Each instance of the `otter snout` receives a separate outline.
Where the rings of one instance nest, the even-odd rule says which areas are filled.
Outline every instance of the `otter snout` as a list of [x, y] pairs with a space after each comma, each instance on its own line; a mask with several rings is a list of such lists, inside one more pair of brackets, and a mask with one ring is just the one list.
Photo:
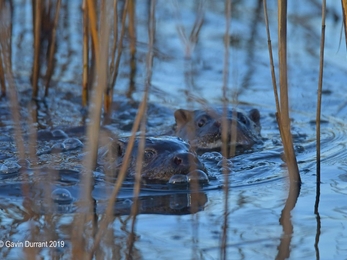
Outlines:
[[180, 152], [182, 153], [178, 153], [173, 156], [172, 161], [175, 166], [181, 168], [187, 169], [187, 175], [190, 170], [196, 168], [194, 169], [206, 170], [204, 165], [203, 164], [198, 158], [195, 154], [188, 152]]

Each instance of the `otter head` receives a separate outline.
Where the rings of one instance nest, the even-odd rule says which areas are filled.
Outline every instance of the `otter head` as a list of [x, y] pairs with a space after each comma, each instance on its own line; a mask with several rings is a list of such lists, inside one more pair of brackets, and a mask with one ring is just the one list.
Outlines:
[[236, 110], [228, 111], [226, 116], [223, 115], [223, 111], [215, 109], [190, 111], [192, 110], [177, 109], [174, 114], [176, 123], [174, 129], [177, 136], [191, 143], [191, 145], [197, 149], [197, 151], [216, 150], [220, 150], [222, 146], [222, 137], [223, 125], [226, 124], [228, 137], [227, 138], [228, 145], [234, 145], [239, 148], [246, 149], [250, 148], [254, 143], [261, 142], [260, 129], [261, 131], [260, 120], [260, 112], [256, 109], [251, 109], [248, 114], [240, 110]]
[[[152, 182], [168, 182], [173, 175], [186, 175], [195, 170], [201, 170], [207, 174], [207, 171], [204, 165], [199, 159], [195, 153], [190, 150], [189, 144], [179, 138], [167, 136], [165, 137], [145, 137], [145, 147], [141, 162], [142, 164], [141, 179]], [[124, 161], [124, 157], [128, 143], [128, 138], [123, 138], [111, 144], [112, 154], [117, 156], [109, 156], [115, 159], [114, 165], [118, 173]], [[134, 178], [136, 172], [136, 168], [140, 138], [136, 138], [133, 148], [130, 155], [130, 161], [126, 172], [128, 178]]]

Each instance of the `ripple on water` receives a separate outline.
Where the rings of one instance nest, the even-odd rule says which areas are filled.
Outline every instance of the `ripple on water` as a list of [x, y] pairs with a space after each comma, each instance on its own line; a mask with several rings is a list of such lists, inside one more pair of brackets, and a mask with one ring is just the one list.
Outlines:
[[16, 176], [21, 168], [21, 166], [16, 162], [18, 161], [14, 161], [11, 159], [7, 159], [9, 160], [5, 160], [4, 163], [0, 163], [0, 179], [10, 178], [11, 177]]
[[57, 188], [51, 193], [51, 197], [54, 202], [58, 204], [68, 204], [72, 203], [73, 199], [72, 195], [71, 194], [67, 189], [61, 188]]

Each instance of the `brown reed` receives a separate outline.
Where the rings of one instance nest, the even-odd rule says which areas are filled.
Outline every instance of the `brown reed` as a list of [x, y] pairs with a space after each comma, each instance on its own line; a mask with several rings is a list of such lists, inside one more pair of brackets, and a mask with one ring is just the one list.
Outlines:
[[267, 35], [268, 47], [270, 62], [270, 66], [271, 76], [274, 94], [275, 101], [276, 107], [276, 111], [280, 111], [280, 107], [278, 94], [277, 87], [276, 75], [275, 70], [273, 58], [273, 53], [272, 48], [271, 37], [269, 27], [269, 23], [267, 9], [267, 1], [265, 0], [263, 0], [263, 4], [265, 21], [266, 31]]
[[135, 0], [131, 0], [129, 1], [128, 10], [128, 27], [130, 42], [129, 46], [130, 50], [130, 66], [129, 87], [127, 93], [126, 91], [126, 96], [131, 99], [132, 94], [135, 90], [135, 86], [136, 66], [136, 35], [135, 14], [136, 2]]
[[7, 40], [2, 43], [4, 46], [0, 45], [0, 84], [1, 90], [0, 95], [0, 99], [6, 96], [6, 92], [5, 69], [5, 65], [6, 59], [9, 66], [12, 66], [11, 47], [12, 49], [12, 30], [13, 16], [12, 18], [13, 9], [12, 2], [0, 1], [0, 31], [1, 37], [6, 37], [2, 40]]
[[287, 69], [287, 29], [286, 25], [287, 21], [287, 0], [278, 0], [278, 31], [279, 53], [280, 95], [281, 102], [279, 101], [272, 53], [272, 49], [267, 10], [267, 2], [264, 0], [263, 3], [266, 28], [270, 61], [270, 67], [277, 111], [276, 115], [284, 148], [290, 183], [288, 196], [279, 221], [282, 227], [283, 232], [278, 249], [278, 253], [275, 259], [285, 259], [290, 257], [290, 245], [293, 232], [293, 226], [291, 220], [291, 210], [295, 207], [300, 191], [300, 187], [301, 181], [295, 155], [294, 152], [292, 139], [290, 131], [289, 109], [288, 100]]
[[[109, 113], [111, 106], [113, 98], [113, 90], [115, 85], [119, 70], [120, 60], [122, 55], [123, 47], [123, 41], [125, 33], [126, 18], [128, 13], [128, 8], [129, 0], [126, 0], [124, 4], [121, 23], [121, 30], [119, 39], [117, 39], [118, 33], [118, 22], [115, 20], [114, 23], [114, 43], [112, 49], [109, 77], [110, 77], [105, 93], [105, 109], [106, 113]], [[116, 13], [116, 9], [117, 11], [116, 4], [116, 0], [114, 9]], [[117, 56], [115, 56], [116, 52], [116, 48], [117, 50]], [[117, 16], [113, 18], [117, 19], [118, 16]]]
[[32, 98], [36, 99], [38, 95], [38, 84], [40, 69], [40, 65], [39, 61], [40, 57], [40, 49], [41, 43], [40, 39], [41, 33], [41, 14], [42, 7], [41, 0], [32, 0], [33, 2], [33, 19], [34, 25], [33, 23], [34, 33], [34, 60], [32, 72], [32, 89], [33, 87]]
[[2, 56], [1, 49], [0, 50], [0, 85], [1, 89], [0, 98], [6, 96], [6, 92], [5, 77], [5, 72], [3, 66]]
[[347, 0], [341, 0], [342, 8], [343, 20], [345, 35], [345, 39], [346, 45], [347, 47]]
[[[322, 22], [320, 48], [320, 61], [318, 86], [317, 99], [316, 123], [316, 161], [317, 165], [316, 174], [316, 196], [314, 208], [314, 212], [316, 215], [317, 226], [316, 231], [315, 241], [314, 245], [316, 253], [316, 259], [320, 259], [319, 247], [318, 247], [321, 231], [321, 223], [319, 211], [320, 191], [321, 176], [320, 165], [321, 160], [320, 151], [321, 148], [320, 143], [321, 138], [320, 137], [320, 125], [321, 113], [322, 91], [323, 79], [324, 57], [325, 35], [326, 4], [326, 0], [322, 0]], [[346, 3], [347, 1], [342, 1]], [[345, 18], [344, 21], [345, 23]]]
[[[107, 18], [110, 10], [104, 0], [102, 1], [100, 11], [100, 30], [98, 33], [96, 26], [96, 9], [92, 2], [92, 1], [87, 0], [89, 18], [91, 25], [92, 38], [94, 43], [96, 62], [96, 82], [92, 97], [92, 104], [89, 111], [90, 115], [90, 122], [87, 129], [87, 143], [85, 151], [88, 152], [83, 162], [84, 169], [85, 171], [81, 181], [82, 190], [81, 191], [80, 200], [78, 204], [80, 208], [87, 211], [87, 213], [76, 213], [74, 220], [74, 224], [76, 228], [72, 233], [73, 249], [72, 254], [74, 258], [83, 258], [81, 259], [91, 258], [89, 252], [86, 252], [86, 245], [84, 237], [84, 229], [88, 220], [92, 219], [94, 223], [96, 222], [95, 218], [93, 205], [94, 205], [91, 195], [92, 183], [92, 171], [95, 167], [98, 147], [98, 140], [100, 129], [100, 122], [103, 94], [106, 88], [107, 81], [108, 49], [110, 30], [110, 24]], [[97, 230], [95, 226], [93, 230]]]
[[[227, 93], [229, 73], [229, 66], [230, 34], [231, 12], [232, 5], [231, 0], [225, 0], [225, 19], [226, 25], [224, 39], [224, 55], [223, 78], [223, 84], [222, 88], [223, 94], [223, 114], [224, 114], [222, 122], [222, 144], [223, 164], [224, 186], [224, 204], [223, 227], [220, 250], [220, 259], [227, 259], [227, 253], [226, 251], [228, 239], [228, 232], [229, 210], [229, 173], [227, 165], [227, 159], [229, 154], [234, 153], [235, 155], [235, 147], [231, 146], [228, 152], [228, 128], [231, 127], [231, 143], [233, 144], [236, 140], [236, 122], [233, 120], [230, 126], [227, 117], [228, 110], [227, 97]], [[236, 118], [235, 113], [231, 117]]]
[[148, 36], [149, 40], [148, 47], [148, 51], [146, 59], [146, 67], [145, 90], [143, 100], [144, 104], [144, 108], [143, 115], [141, 122], [141, 133], [138, 150], [138, 154], [136, 164], [136, 168], [135, 183], [133, 197], [133, 204], [131, 208], [132, 223], [131, 224], [131, 231], [128, 238], [128, 259], [131, 259], [132, 254], [135, 240], [135, 229], [136, 217], [138, 213], [138, 199], [140, 191], [141, 183], [141, 177], [143, 156], [145, 147], [146, 125], [147, 104], [149, 91], [150, 91], [153, 63], [153, 50], [155, 34], [155, 14], [156, 0], [151, 0], [150, 5], [148, 31]]
[[323, 78], [324, 60], [324, 56], [325, 34], [325, 28], [326, 6], [326, 0], [322, 0], [322, 22], [320, 48], [320, 54], [319, 75], [318, 84], [317, 99], [316, 122], [316, 161], [317, 165], [316, 184], [317, 191], [316, 196], [315, 211], [316, 215], [318, 211], [320, 184], [320, 163], [321, 159], [320, 152], [320, 128], [321, 112], [322, 92]]
[[90, 29], [89, 27], [88, 12], [87, 7], [86, 0], [83, 0], [82, 4], [82, 8], [83, 30], [83, 49], [82, 62], [83, 66], [82, 71], [82, 107], [86, 107], [88, 103], [89, 86], [88, 82], [89, 62], [89, 44], [90, 32], [89, 34]]
[[54, 60], [53, 62], [55, 52], [56, 50], [56, 28], [57, 30], [59, 16], [61, 4], [61, 0], [57, 0], [56, 6], [55, 9], [55, 14], [52, 26], [51, 27], [52, 32], [51, 33], [51, 38], [49, 39], [50, 43], [48, 52], [47, 65], [47, 69], [45, 77], [46, 78], [45, 93], [45, 97], [49, 96], [48, 95], [48, 91], [54, 67]]
[[287, 65], [287, 0], [278, 0], [278, 36], [279, 48], [278, 52], [279, 58], [279, 68], [280, 100], [280, 104], [281, 110], [277, 112], [280, 130], [281, 135], [284, 148], [285, 157], [288, 169], [289, 177], [291, 183], [296, 183], [299, 185], [301, 184], [301, 180], [293, 146], [292, 136], [290, 130], [289, 106], [288, 93]]

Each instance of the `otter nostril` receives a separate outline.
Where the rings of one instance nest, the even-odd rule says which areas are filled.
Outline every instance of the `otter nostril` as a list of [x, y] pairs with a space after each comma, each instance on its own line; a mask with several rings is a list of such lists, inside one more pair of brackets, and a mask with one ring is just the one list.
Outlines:
[[220, 127], [221, 125], [221, 121], [215, 121], [214, 124], [216, 127]]
[[175, 156], [173, 160], [176, 165], [178, 165], [182, 164], [182, 161], [184, 161], [180, 158], [176, 156], [176, 158]]

